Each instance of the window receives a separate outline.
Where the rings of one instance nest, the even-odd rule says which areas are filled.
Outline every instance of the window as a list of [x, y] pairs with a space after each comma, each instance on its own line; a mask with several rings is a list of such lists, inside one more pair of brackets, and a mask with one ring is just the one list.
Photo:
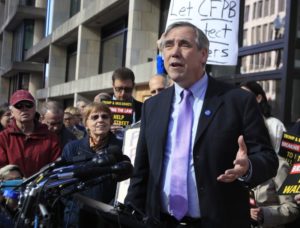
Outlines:
[[27, 50], [32, 47], [33, 43], [33, 20], [24, 20], [24, 22], [19, 25], [13, 33], [13, 41], [12, 60], [15, 61], [21, 61], [23, 60]]
[[265, 81], [260, 81], [258, 82], [263, 88], [266, 94], [267, 99], [269, 104], [271, 107], [271, 114], [277, 118], [280, 112], [279, 96], [280, 94], [280, 81], [278, 80], [267, 80]]
[[263, 15], [266, 16], [270, 15], [269, 14], [269, 0], [265, 0], [264, 3], [264, 11]]
[[257, 30], [256, 35], [256, 43], [261, 43], [261, 26], [257, 26], [256, 29]]
[[261, 18], [262, 16], [262, 1], [259, 1], [257, 7], [257, 18]]
[[255, 27], [252, 27], [251, 34], [252, 32], [251, 37], [251, 44], [255, 44], [256, 43], [255, 36], [256, 32], [255, 34]]
[[107, 72], [114, 70], [117, 68], [125, 65], [126, 44], [127, 34], [127, 17], [126, 17], [112, 23], [104, 27], [101, 32], [101, 41], [100, 66], [100, 70], [99, 68], [100, 73]]
[[257, 3], [254, 3], [253, 5], [252, 18], [253, 19], [257, 18], [256, 17], [256, 7]]
[[273, 38], [273, 25], [274, 27], [273, 23], [270, 23], [269, 26], [268, 39], [268, 41], [271, 41]]
[[259, 69], [259, 54], [255, 54], [254, 57], [254, 69]]
[[245, 29], [243, 31], [243, 46], [247, 46], [247, 41], [248, 31], [249, 30]]
[[34, 25], [33, 21], [25, 21], [24, 32], [24, 55], [26, 55], [27, 50], [31, 48], [33, 44], [33, 39]]
[[10, 77], [10, 91], [14, 92], [15, 91], [21, 89], [28, 90], [29, 88], [29, 74], [27, 73], [22, 73], [22, 72]]
[[22, 61], [22, 55], [23, 37], [23, 24], [21, 24], [13, 33], [13, 42], [12, 59], [14, 61]]
[[250, 7], [248, 4], [246, 7], [245, 5], [244, 16], [244, 22], [247, 22], [249, 19], [249, 11]]
[[279, 0], [278, 3], [278, 10], [279, 12], [283, 12], [285, 9], [285, 0]]
[[300, 81], [299, 78], [294, 77], [293, 81], [292, 82], [292, 91], [291, 108], [291, 120], [294, 121], [298, 120], [300, 117], [299, 115], [300, 111], [300, 101], [299, 103], [300, 97], [299, 89], [300, 85]]
[[20, 3], [19, 4], [23, 6], [35, 6], [35, 0], [20, 0]]
[[66, 82], [72, 81], [75, 80], [76, 61], [77, 53], [77, 43], [75, 43], [73, 44], [68, 46], [67, 51], [67, 60], [66, 77]]
[[[275, 0], [271, 0], [270, 11], [270, 15], [273, 15], [275, 12]], [[283, 0], [279, 0], [281, 1]]]
[[268, 24], [264, 24], [263, 26], [262, 37], [262, 42], [267, 42], [268, 41], [267, 36], [268, 38]]
[[71, 17], [80, 11], [80, 7], [81, 1], [79, 0], [71, 0], [70, 5], [70, 17]]

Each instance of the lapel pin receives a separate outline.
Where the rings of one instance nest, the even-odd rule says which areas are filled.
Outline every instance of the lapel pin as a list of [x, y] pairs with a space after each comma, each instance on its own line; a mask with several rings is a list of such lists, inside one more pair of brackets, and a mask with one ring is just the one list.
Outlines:
[[204, 114], [207, 116], [210, 116], [211, 115], [211, 111], [209, 110], [205, 110]]

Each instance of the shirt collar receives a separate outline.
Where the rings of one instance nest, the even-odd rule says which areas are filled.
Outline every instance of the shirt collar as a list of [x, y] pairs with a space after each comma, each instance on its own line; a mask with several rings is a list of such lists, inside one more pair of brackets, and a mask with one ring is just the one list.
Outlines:
[[[206, 90], [208, 85], [208, 77], [206, 71], [204, 75], [200, 80], [196, 81], [190, 88], [187, 88], [192, 92], [194, 99], [202, 97]], [[185, 89], [181, 87], [176, 83], [174, 83], [175, 91], [175, 103], [179, 103], [181, 100], [181, 98], [180, 93]]]

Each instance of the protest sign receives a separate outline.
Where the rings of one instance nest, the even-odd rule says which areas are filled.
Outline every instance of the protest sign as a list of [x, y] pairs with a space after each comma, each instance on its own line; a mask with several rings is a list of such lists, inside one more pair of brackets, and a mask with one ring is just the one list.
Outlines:
[[278, 193], [282, 195], [299, 194], [300, 192], [300, 136], [284, 132], [282, 137], [281, 146], [279, 153], [279, 155], [286, 159], [287, 162], [292, 166], [291, 170], [289, 174], [283, 183], [278, 192]]
[[192, 23], [203, 31], [208, 38], [210, 42], [209, 55], [207, 64], [222, 65], [237, 65], [238, 49], [238, 38], [239, 22], [240, 0], [217, 0], [219, 1], [211, 0], [171, 0], [168, 15], [167, 26], [178, 21], [184, 21]]
[[132, 102], [128, 101], [110, 100], [102, 100], [103, 103], [107, 104], [112, 112], [113, 116], [113, 124], [116, 125], [124, 126], [125, 127], [131, 124], [132, 123], [133, 111], [133, 106]]

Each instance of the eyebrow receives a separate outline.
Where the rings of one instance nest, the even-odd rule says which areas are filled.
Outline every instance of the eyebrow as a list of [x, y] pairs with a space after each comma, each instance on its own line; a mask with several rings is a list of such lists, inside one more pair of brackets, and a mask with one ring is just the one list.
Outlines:
[[[192, 46], [192, 42], [184, 38], [179, 40], [178, 41], [179, 46], [184, 45], [182, 44], [187, 44], [191, 46]], [[167, 44], [170, 45], [172, 44], [173, 46], [175, 43], [175, 39], [167, 39], [169, 40], [165, 40], [162, 45], [164, 48]]]

